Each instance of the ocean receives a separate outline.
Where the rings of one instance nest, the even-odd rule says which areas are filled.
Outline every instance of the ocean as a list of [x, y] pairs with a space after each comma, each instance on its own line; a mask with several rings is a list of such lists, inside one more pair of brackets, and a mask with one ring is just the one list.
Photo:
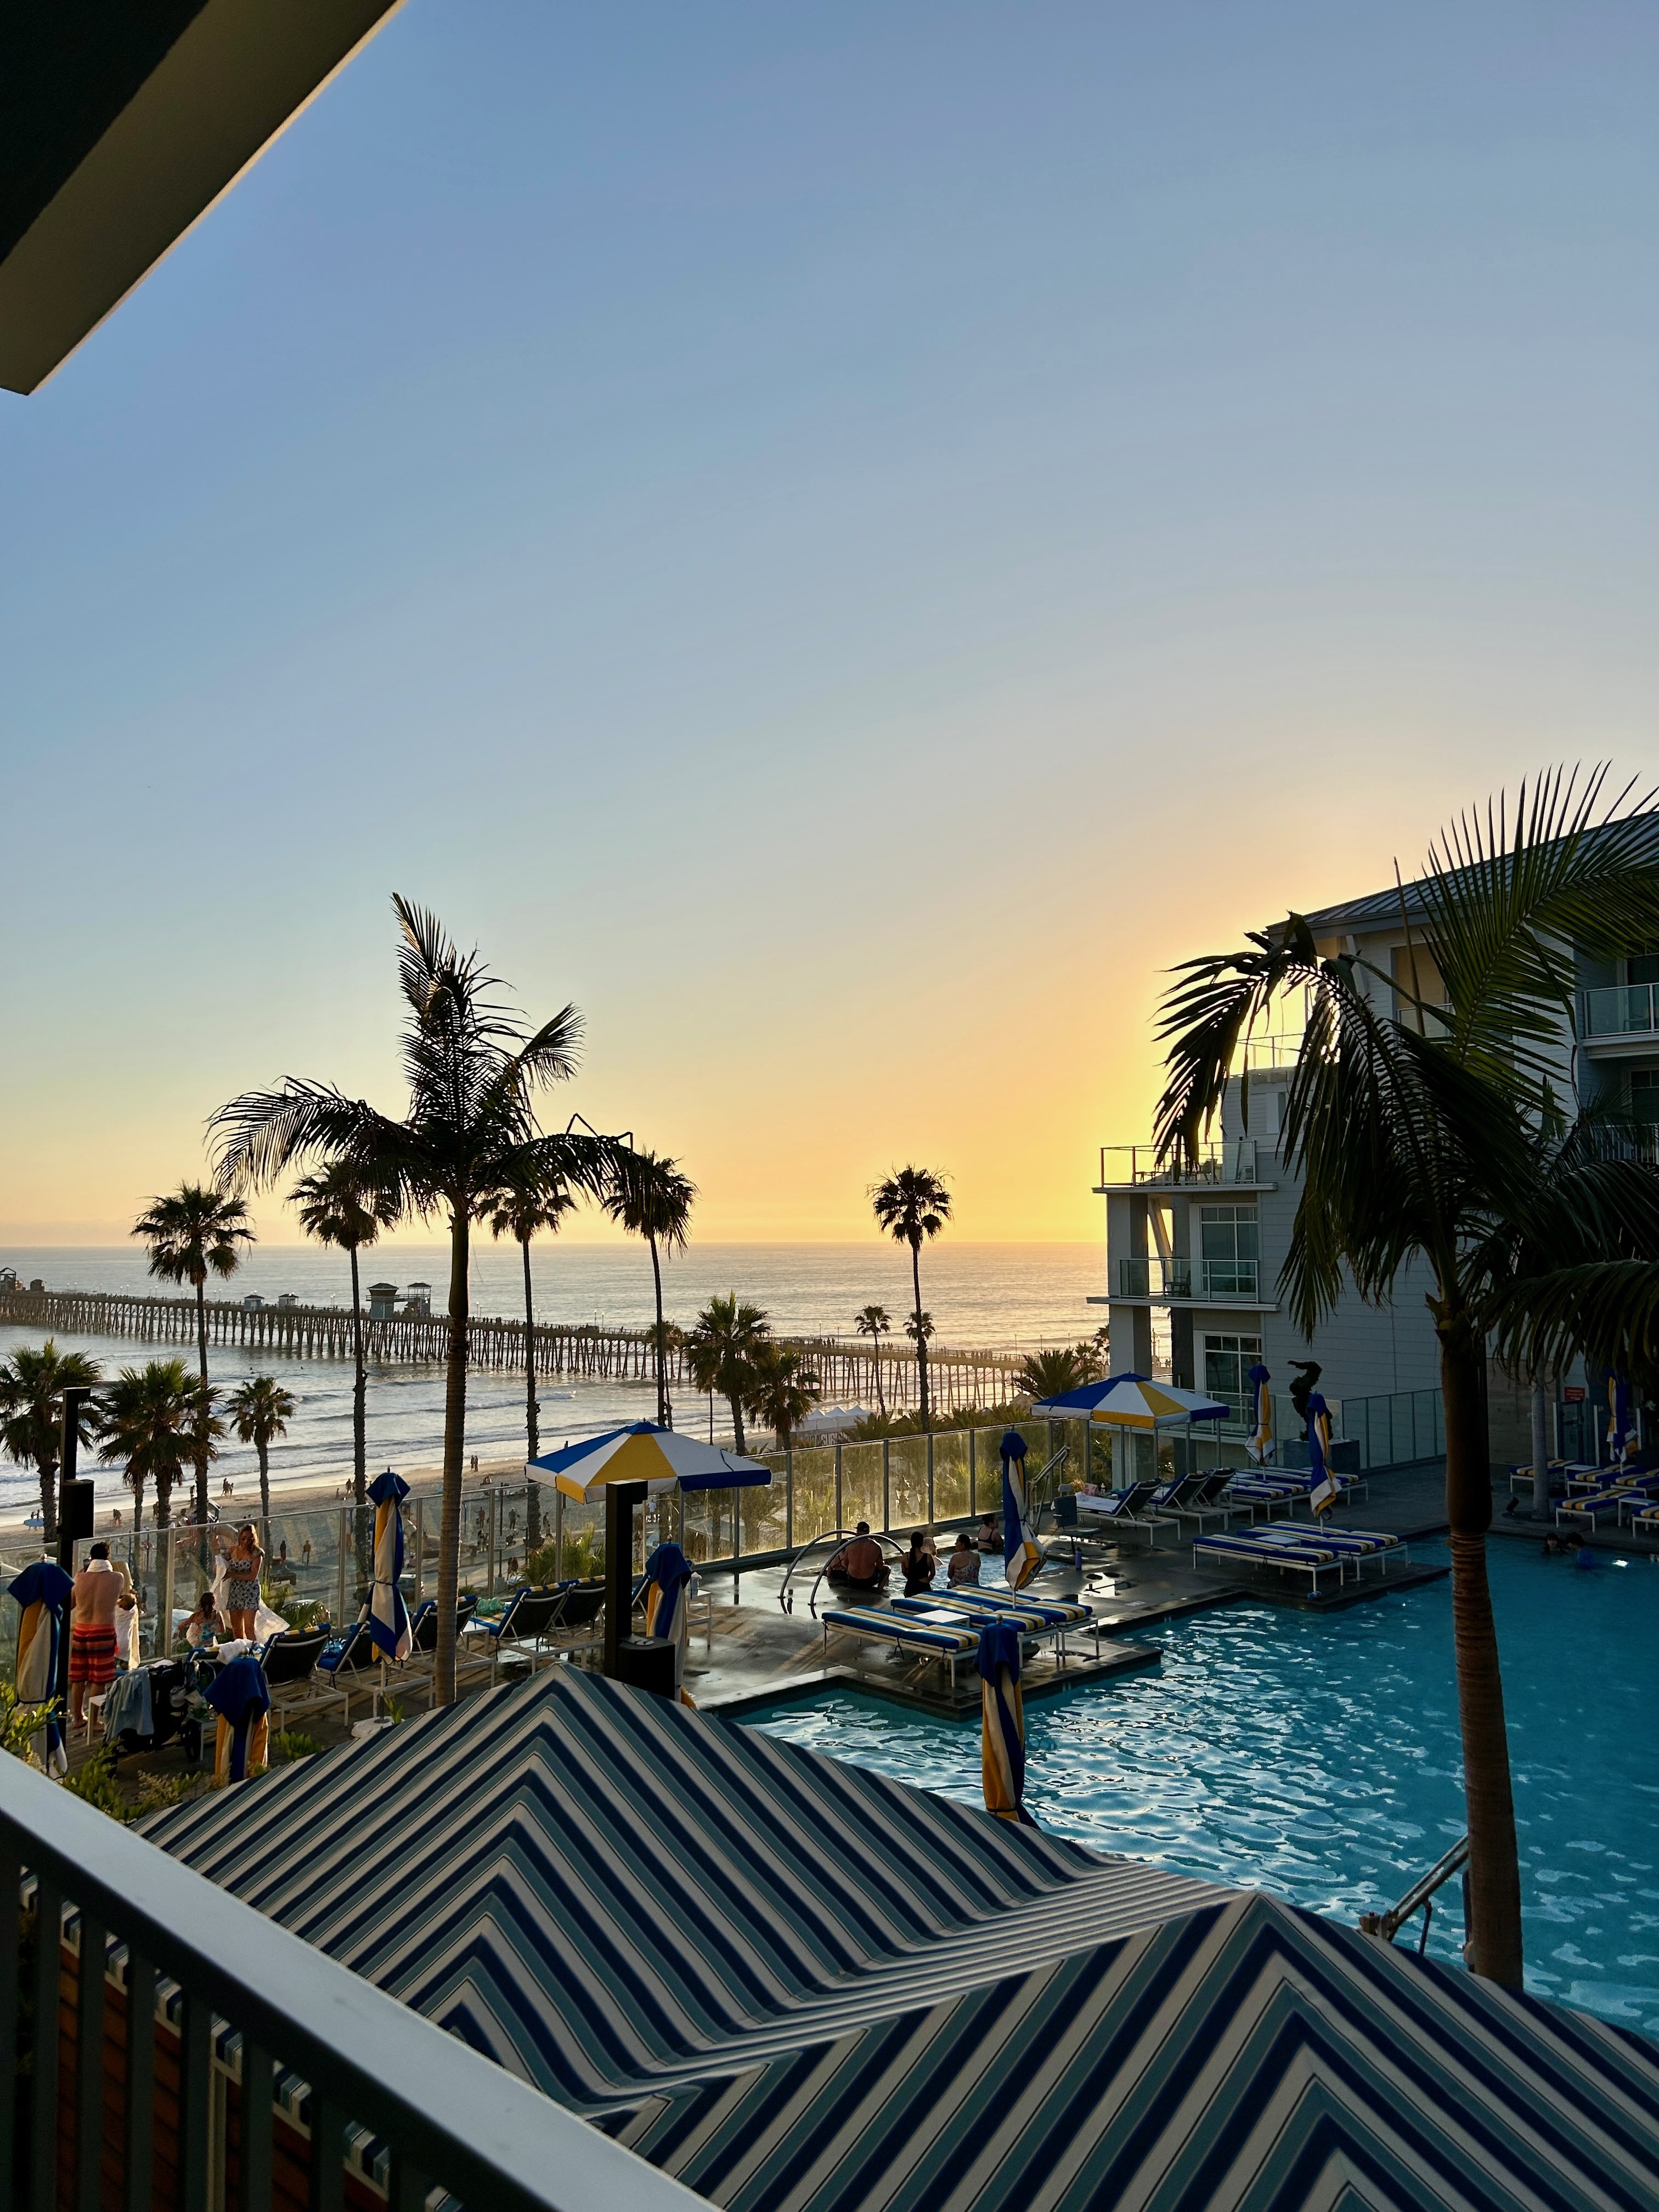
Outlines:
[[[1104, 1311], [1085, 1301], [1103, 1289], [1103, 1258], [1097, 1244], [979, 1245], [942, 1240], [922, 1253], [922, 1295], [941, 1345], [1022, 1350], [1076, 1340], [1100, 1325]], [[765, 1308], [780, 1334], [851, 1334], [853, 1316], [867, 1302], [884, 1304], [898, 1334], [912, 1300], [908, 1252], [892, 1245], [698, 1244], [665, 1263], [665, 1306], [670, 1318], [688, 1325], [711, 1295], [732, 1290]], [[230, 1387], [261, 1370], [275, 1374], [300, 1401], [289, 1432], [271, 1450], [272, 1489], [349, 1475], [351, 1371], [349, 1364], [211, 1346], [209, 1368], [214, 1382]], [[538, 1321], [642, 1328], [654, 1317], [649, 1254], [640, 1243], [568, 1244], [544, 1238], [532, 1246], [532, 1279]], [[440, 1366], [379, 1364], [370, 1367], [368, 1440], [371, 1466], [434, 1467], [441, 1458], [443, 1391]], [[346, 1305], [350, 1291], [345, 1256], [312, 1245], [257, 1245], [218, 1296], [295, 1294], [305, 1304]], [[0, 1249], [0, 1265], [55, 1290], [155, 1291], [139, 1248]], [[550, 1377], [538, 1386], [544, 1448], [653, 1413], [653, 1387]], [[469, 1383], [467, 1449], [486, 1462], [522, 1450], [525, 1377], [475, 1372]], [[469, 1291], [474, 1313], [517, 1317], [523, 1305], [520, 1249], [484, 1240], [473, 1245]], [[362, 1281], [429, 1282], [435, 1311], [447, 1304], [447, 1249], [398, 1241], [362, 1255]], [[195, 1358], [192, 1347], [60, 1334], [59, 1348], [85, 1351], [109, 1374], [155, 1356]], [[228, 1439], [213, 1471], [213, 1489], [228, 1474], [240, 1500], [255, 1491], [258, 1470], [252, 1449]], [[16, 1514], [36, 1492], [33, 1473], [0, 1460], [0, 1513]], [[41, 1332], [0, 1324], [0, 1358]], [[118, 1469], [94, 1468], [100, 1498], [119, 1496]], [[692, 1409], [681, 1395], [676, 1419], [689, 1425]], [[696, 1400], [698, 1426], [707, 1425], [707, 1401]]]

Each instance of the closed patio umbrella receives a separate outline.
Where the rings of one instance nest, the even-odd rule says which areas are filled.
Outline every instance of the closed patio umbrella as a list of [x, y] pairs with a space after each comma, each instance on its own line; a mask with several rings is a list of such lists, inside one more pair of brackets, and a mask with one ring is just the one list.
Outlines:
[[[12, 1582], [9, 1594], [18, 1603], [21, 1614], [16, 1646], [15, 1688], [19, 1703], [27, 1706], [52, 1704], [57, 1696], [59, 1644], [67, 1630], [67, 1609], [73, 1590], [72, 1578], [55, 1563], [43, 1560], [27, 1567]], [[30, 1739], [34, 1755], [46, 1773], [60, 1775], [67, 1771], [67, 1754], [61, 1713], [57, 1713]]]
[[1307, 1400], [1309, 1464], [1313, 1479], [1308, 1499], [1316, 1514], [1328, 1510], [1338, 1500], [1338, 1486], [1329, 1464], [1331, 1421], [1328, 1407], [1322, 1394], [1314, 1390]]
[[400, 1583], [405, 1554], [401, 1504], [409, 1493], [409, 1486], [389, 1468], [369, 1486], [367, 1493], [374, 1504], [374, 1567], [369, 1603], [369, 1624], [372, 1643], [383, 1661], [402, 1662], [413, 1648], [410, 1622]]
[[977, 1666], [981, 1679], [982, 1784], [986, 1808], [999, 1818], [1027, 1826], [1036, 1826], [1024, 1807], [1025, 1759], [1021, 1680], [1021, 1649], [1018, 1632], [1008, 1622], [990, 1622], [981, 1632]]
[[1024, 1464], [1028, 1449], [1025, 1440], [1017, 1430], [1006, 1430], [1000, 1447], [1002, 1476], [1003, 1537], [1006, 1578], [1010, 1589], [1021, 1589], [1036, 1576], [1042, 1563], [1042, 1556], [1028, 1518], [1028, 1507], [1024, 1479]]
[[1256, 1361], [1247, 1372], [1254, 1395], [1254, 1426], [1245, 1446], [1249, 1457], [1255, 1465], [1265, 1465], [1273, 1458], [1274, 1449], [1271, 1394], [1269, 1389], [1271, 1373], [1261, 1362]]
[[1632, 1410], [1631, 1389], [1627, 1378], [1610, 1369], [1606, 1375], [1609, 1413], [1607, 1437], [1610, 1463], [1623, 1468], [1638, 1441]]

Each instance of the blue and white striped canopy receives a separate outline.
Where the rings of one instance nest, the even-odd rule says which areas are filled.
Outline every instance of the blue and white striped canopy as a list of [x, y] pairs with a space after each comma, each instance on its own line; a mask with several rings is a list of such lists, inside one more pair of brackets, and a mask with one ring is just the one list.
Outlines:
[[1054, 1419], [1085, 1419], [1097, 1424], [1150, 1431], [1176, 1428], [1190, 1420], [1224, 1419], [1230, 1410], [1224, 1404], [1198, 1393], [1130, 1372], [1099, 1380], [1032, 1403], [1032, 1415]]
[[1650, 2212], [1659, 2163], [1659, 2048], [1615, 2027], [1480, 1982], [1255, 1893], [1229, 1891], [1095, 1853], [563, 1667], [146, 1821], [146, 1835], [733, 2212], [1261, 2212], [1404, 2207]]

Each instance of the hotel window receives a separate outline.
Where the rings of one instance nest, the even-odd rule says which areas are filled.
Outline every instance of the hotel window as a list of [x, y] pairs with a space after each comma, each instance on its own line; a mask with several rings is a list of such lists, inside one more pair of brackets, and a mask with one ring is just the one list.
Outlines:
[[1257, 1295], [1259, 1246], [1258, 1215], [1255, 1205], [1203, 1205], [1200, 1209], [1201, 1297], [1253, 1297]]
[[1258, 1336], [1227, 1334], [1206, 1335], [1204, 1340], [1204, 1387], [1207, 1395], [1228, 1404], [1237, 1419], [1247, 1419], [1250, 1410], [1250, 1389], [1247, 1370], [1261, 1358], [1261, 1339]]
[[1630, 1096], [1629, 1106], [1632, 1119], [1639, 1125], [1659, 1125], [1659, 1068], [1634, 1069], [1629, 1077]]

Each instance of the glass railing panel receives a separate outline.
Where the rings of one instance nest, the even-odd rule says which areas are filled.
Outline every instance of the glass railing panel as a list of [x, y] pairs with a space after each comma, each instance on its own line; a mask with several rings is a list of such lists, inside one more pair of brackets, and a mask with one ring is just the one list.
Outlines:
[[972, 1510], [969, 1480], [968, 1431], [939, 1431], [934, 1437], [933, 1518], [937, 1522], [966, 1517]]
[[1254, 1299], [1258, 1297], [1259, 1263], [1253, 1259], [1205, 1261], [1202, 1264], [1202, 1296], [1212, 1298], [1241, 1297]]
[[873, 1530], [884, 1528], [883, 1443], [877, 1441], [843, 1445], [842, 1455], [842, 1490], [841, 1527], [854, 1528], [860, 1519], [867, 1522]]
[[[793, 1541], [797, 1547], [836, 1528], [835, 1447], [815, 1446], [793, 1450]], [[869, 1452], [871, 1446], [842, 1447], [844, 1452], [861, 1450]]]
[[906, 1537], [913, 1528], [926, 1525], [928, 1516], [927, 1437], [921, 1435], [890, 1439], [890, 1462], [888, 1526], [890, 1531]]
[[774, 1470], [772, 1484], [740, 1488], [734, 1492], [740, 1538], [739, 1556], [784, 1550], [787, 1539], [788, 1471], [785, 1454], [779, 1450], [750, 1455], [759, 1458]]

